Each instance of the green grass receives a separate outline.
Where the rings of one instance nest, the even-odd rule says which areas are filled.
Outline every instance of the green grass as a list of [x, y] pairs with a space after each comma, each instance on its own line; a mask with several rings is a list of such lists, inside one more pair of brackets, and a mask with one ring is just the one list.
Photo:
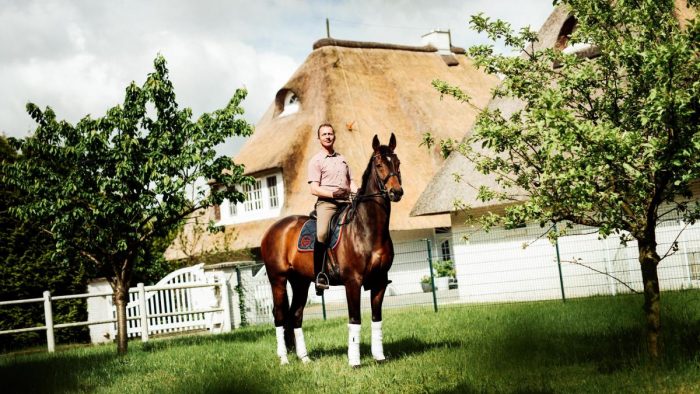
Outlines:
[[499, 393], [595, 392], [612, 393], [700, 392], [700, 291], [662, 293], [664, 357], [654, 365], [648, 360], [643, 339], [643, 317], [641, 296], [605, 297], [557, 302], [442, 308], [437, 314], [427, 308], [385, 312], [384, 325], [385, 352], [391, 361], [377, 365], [371, 358], [369, 347], [369, 316], [363, 316], [362, 345], [362, 368], [348, 368], [346, 355], [347, 331], [346, 319], [306, 322], [304, 329], [312, 363], [304, 366], [290, 353], [290, 365], [280, 367], [275, 352], [274, 332], [271, 326], [248, 327], [226, 335], [193, 336], [155, 340], [145, 344], [133, 340], [126, 357], [116, 357], [114, 345], [63, 349], [55, 353], [11, 354], [0, 356], [0, 389], [3, 393], [18, 392], [115, 392], [124, 393], [161, 392], [212, 393], [223, 392], [267, 392], [282, 393], [335, 392], [400, 393], [443, 392], [450, 393], [492, 392]]

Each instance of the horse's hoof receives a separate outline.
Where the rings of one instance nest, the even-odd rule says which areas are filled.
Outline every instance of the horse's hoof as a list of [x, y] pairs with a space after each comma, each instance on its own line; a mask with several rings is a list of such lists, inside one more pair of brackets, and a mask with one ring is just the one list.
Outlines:
[[304, 365], [305, 364], [311, 363], [312, 360], [308, 357], [307, 358], [306, 356], [301, 359], [301, 361]]
[[355, 365], [351, 365], [349, 366], [353, 369], [359, 369], [361, 365], [359, 364]]
[[289, 363], [288, 359], [285, 356], [284, 358], [280, 358], [280, 365], [288, 365]]
[[375, 362], [379, 364], [382, 364], [387, 362], [387, 359], [386, 358], [383, 358], [379, 359], [375, 359]]

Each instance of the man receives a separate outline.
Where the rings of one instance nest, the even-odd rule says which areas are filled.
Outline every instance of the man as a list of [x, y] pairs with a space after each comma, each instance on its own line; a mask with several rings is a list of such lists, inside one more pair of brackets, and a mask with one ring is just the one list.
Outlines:
[[334, 150], [335, 134], [332, 125], [325, 123], [318, 126], [317, 135], [322, 148], [316, 155], [312, 157], [308, 165], [308, 181], [310, 186], [311, 194], [318, 197], [315, 207], [317, 216], [317, 231], [314, 249], [314, 267], [316, 279], [316, 289], [318, 294], [329, 287], [328, 278], [324, 275], [320, 275], [327, 247], [326, 245], [331, 217], [336, 212], [341, 201], [349, 197], [350, 192], [355, 193], [357, 188], [351, 177], [350, 169], [344, 157]]

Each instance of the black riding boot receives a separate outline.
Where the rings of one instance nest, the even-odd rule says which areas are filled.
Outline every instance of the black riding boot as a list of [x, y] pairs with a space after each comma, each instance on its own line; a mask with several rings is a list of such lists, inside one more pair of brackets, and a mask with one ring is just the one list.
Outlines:
[[329, 288], [328, 278], [326, 274], [322, 272], [322, 268], [324, 263], [324, 259], [326, 252], [326, 245], [320, 241], [316, 240], [314, 246], [314, 263], [315, 285], [317, 295], [322, 295], [323, 291]]

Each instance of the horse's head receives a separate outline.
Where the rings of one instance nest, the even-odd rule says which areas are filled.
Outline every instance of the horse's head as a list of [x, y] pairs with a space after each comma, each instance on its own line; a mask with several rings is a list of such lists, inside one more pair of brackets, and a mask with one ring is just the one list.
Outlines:
[[377, 135], [374, 136], [373, 143], [373, 164], [381, 192], [386, 192], [389, 199], [394, 202], [399, 202], [403, 195], [403, 191], [401, 183], [400, 162], [399, 158], [394, 152], [396, 145], [396, 139], [393, 133], [391, 134], [389, 145], [380, 145]]

